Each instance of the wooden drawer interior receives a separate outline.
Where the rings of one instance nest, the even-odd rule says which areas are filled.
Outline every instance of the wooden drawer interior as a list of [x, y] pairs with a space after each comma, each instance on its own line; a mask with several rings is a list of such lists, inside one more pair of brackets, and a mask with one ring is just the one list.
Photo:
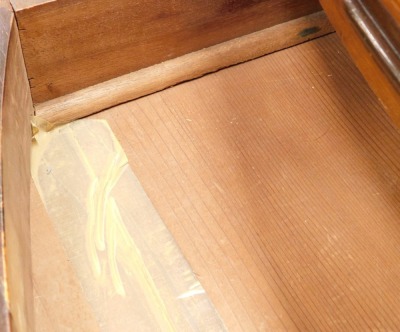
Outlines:
[[[15, 17], [7, 0], [0, 0], [0, 23], [8, 42], [0, 41], [0, 76], [2, 120], [2, 192], [4, 204], [1, 211], [0, 225], [5, 234], [0, 240], [0, 329], [7, 331], [102, 331], [84, 293], [78, 277], [29, 173], [31, 114], [41, 118], [49, 130], [81, 118], [106, 120], [126, 153], [130, 166], [200, 282], [229, 331], [396, 330], [400, 323], [400, 255], [400, 186], [400, 133], [353, 63], [316, 0], [196, 1], [191, 5], [183, 0], [162, 2], [148, 1], [148, 8], [137, 1], [119, 0], [111, 3], [100, 0], [12, 1]], [[151, 30], [147, 36], [141, 25]], [[152, 25], [144, 25], [150, 17]]]
[[[396, 282], [400, 273], [398, 250], [399, 195], [398, 190], [400, 136], [348, 57], [336, 35], [332, 34], [310, 42], [254, 60], [101, 112], [91, 117], [107, 120], [126, 152], [131, 166], [204, 287], [229, 330], [255, 331], [260, 330], [289, 330], [394, 329], [399, 323], [399, 287]], [[31, 204], [33, 268], [36, 323], [39, 331], [64, 324], [90, 331], [98, 328], [79, 289], [79, 285], [33, 185]], [[51, 250], [51, 258], [45, 255]]]

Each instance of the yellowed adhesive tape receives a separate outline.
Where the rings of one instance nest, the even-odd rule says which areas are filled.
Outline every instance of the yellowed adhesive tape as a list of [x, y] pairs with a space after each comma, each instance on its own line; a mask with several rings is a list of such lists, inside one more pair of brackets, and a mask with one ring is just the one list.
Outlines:
[[93, 309], [102, 331], [217, 331], [224, 330], [223, 324], [200, 284], [196, 279], [190, 268], [129, 165], [125, 154], [106, 121], [85, 119], [55, 128], [39, 119], [33, 119], [33, 125], [35, 129], [32, 151], [32, 175], [37, 188], [81, 283], [84, 294]]

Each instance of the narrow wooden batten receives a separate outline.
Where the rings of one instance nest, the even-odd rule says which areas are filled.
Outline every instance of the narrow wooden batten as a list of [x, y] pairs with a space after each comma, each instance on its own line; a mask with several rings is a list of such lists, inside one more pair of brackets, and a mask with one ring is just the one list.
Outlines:
[[66, 123], [90, 115], [118, 104], [144, 96], [164, 89], [182, 82], [187, 81], [232, 65], [253, 59], [278, 50], [283, 49], [332, 32], [332, 28], [323, 12], [319, 12], [284, 23], [204, 49], [137, 71], [92, 86], [67, 95], [50, 100], [36, 105], [36, 114], [48, 121], [55, 124]]

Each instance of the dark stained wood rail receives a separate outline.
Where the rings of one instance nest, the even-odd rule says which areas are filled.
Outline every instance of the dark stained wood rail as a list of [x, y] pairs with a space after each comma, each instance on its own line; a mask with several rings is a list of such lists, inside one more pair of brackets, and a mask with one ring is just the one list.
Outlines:
[[400, 92], [400, 28], [398, 23], [380, 2], [375, 0], [345, 0], [345, 7], [351, 20], [374, 57], [375, 57], [382, 69], [391, 80], [396, 89]]
[[322, 5], [353, 59], [369, 84], [382, 102], [395, 123], [400, 126], [400, 0], [342, 0], [336, 1], [320, 0]]

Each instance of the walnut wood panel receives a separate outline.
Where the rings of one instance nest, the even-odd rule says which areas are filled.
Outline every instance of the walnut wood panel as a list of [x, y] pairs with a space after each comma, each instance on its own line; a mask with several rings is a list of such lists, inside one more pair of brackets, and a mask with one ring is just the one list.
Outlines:
[[[5, 332], [9, 327], [13, 331], [29, 331], [33, 326], [33, 301], [31, 271], [30, 230], [29, 220], [30, 214], [29, 208], [30, 198], [29, 190], [30, 186], [30, 148], [31, 140], [30, 117], [33, 113], [33, 106], [16, 25], [13, 21], [9, 36], [9, 41], [6, 57], [2, 94], [1, 117], [1, 167], [2, 189], [2, 209], [1, 218], [3, 222], [1, 241], [5, 240], [6, 278], [6, 297], [9, 301], [2, 309], [2, 322]], [[11, 8], [8, 7], [9, 14], [4, 15], [7, 5], [0, 0], [0, 10], [4, 25], [12, 22]], [[8, 318], [4, 316], [5, 311], [9, 311]], [[4, 284], [3, 282], [2, 297], [4, 296]], [[4, 63], [0, 68], [4, 68]]]
[[[124, 148], [132, 168], [214, 303], [230, 331], [264, 331], [268, 330], [335, 331], [397, 330], [400, 325], [400, 257], [398, 253], [400, 242], [400, 149], [400, 136], [375, 96], [351, 61], [336, 35], [331, 35], [236, 66], [215, 73], [110, 109], [91, 117], [106, 119]], [[47, 311], [49, 316], [63, 309], [49, 304]], [[39, 206], [39, 196], [34, 192], [32, 206]], [[34, 220], [43, 220], [43, 214], [32, 211]], [[44, 242], [40, 229], [35, 240]], [[47, 295], [38, 293], [44, 303], [48, 300]], [[68, 266], [69, 262], [60, 258], [59, 263]], [[32, 233], [39, 224], [34, 221]], [[40, 256], [34, 259], [40, 265]]]
[[320, 2], [356, 64], [361, 71], [371, 87], [383, 103], [386, 109], [396, 124], [400, 126], [400, 0], [391, 1], [385, 0], [345, 0], [335, 1], [321, 0]]
[[164, 1], [155, 0], [145, 1], [119, 0], [115, 1], [95, 0], [59, 0], [15, 11], [16, 13], [34, 102], [39, 103], [170, 59], [256, 31], [321, 10], [317, 0], [229, 0], [201, 1], [172, 0]]

